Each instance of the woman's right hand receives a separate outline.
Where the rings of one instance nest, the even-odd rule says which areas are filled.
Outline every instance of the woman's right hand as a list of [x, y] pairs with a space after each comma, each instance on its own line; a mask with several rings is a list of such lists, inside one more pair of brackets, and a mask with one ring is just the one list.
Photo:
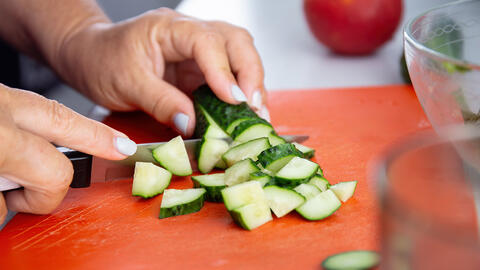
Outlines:
[[6, 178], [23, 186], [24, 190], [16, 190], [0, 193], [0, 225], [4, 221], [8, 209], [13, 211], [40, 214], [46, 214], [52, 212], [60, 203], [66, 194], [73, 175], [72, 163], [50, 143], [53, 143], [104, 158], [115, 160], [123, 159], [132, 154], [136, 151], [136, 144], [124, 134], [105, 125], [80, 115], [57, 102], [27, 91], [12, 89], [0, 84], [0, 176]]

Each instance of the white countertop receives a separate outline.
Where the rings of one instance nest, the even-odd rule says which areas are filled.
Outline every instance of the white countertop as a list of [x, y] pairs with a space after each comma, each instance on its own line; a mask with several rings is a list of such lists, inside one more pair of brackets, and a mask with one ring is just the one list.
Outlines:
[[399, 61], [403, 47], [402, 27], [405, 21], [434, 6], [451, 1], [439, 0], [405, 0], [403, 20], [397, 30], [393, 38], [373, 54], [368, 56], [354, 57], [340, 56], [332, 53], [317, 41], [310, 32], [306, 23], [303, 12], [303, 1], [299, 0], [292, 1], [266, 0], [183, 0], [176, 10], [188, 15], [207, 20], [222, 20], [245, 28], [250, 31], [255, 40], [255, 44], [263, 61], [265, 72], [265, 86], [269, 90], [327, 88], [376, 85], [397, 84], [402, 83]]

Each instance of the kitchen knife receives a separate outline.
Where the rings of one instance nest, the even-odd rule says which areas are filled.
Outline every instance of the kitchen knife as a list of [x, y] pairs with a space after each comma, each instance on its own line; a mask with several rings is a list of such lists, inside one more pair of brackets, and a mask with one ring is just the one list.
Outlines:
[[[156, 143], [151, 143], [137, 144], [137, 150], [135, 154], [123, 160], [119, 160], [113, 161], [100, 158], [64, 147], [57, 147], [58, 150], [66, 155], [71, 160], [74, 170], [74, 175], [70, 187], [77, 188], [88, 187], [91, 182], [104, 182], [119, 179], [124, 179], [133, 176], [134, 166], [136, 161], [157, 163], [153, 158], [152, 153], [153, 149], [167, 142], [158, 142]], [[192, 162], [195, 160], [195, 150], [196, 144], [202, 139], [190, 139], [184, 141], [187, 153], [191, 162], [192, 170], [196, 170], [196, 162]], [[22, 188], [20, 185], [4, 177], [0, 176], [0, 192], [5, 191]], [[282, 138], [289, 142], [296, 142], [300, 143], [310, 138], [305, 135], [283, 135]]]

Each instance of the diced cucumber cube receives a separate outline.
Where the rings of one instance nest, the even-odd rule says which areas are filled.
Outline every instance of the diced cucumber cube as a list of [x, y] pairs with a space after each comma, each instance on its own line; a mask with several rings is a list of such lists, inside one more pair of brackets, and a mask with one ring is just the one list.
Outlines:
[[298, 193], [292, 190], [275, 186], [269, 186], [264, 188], [265, 195], [269, 206], [274, 213], [279, 218], [287, 214], [305, 202], [305, 198]]
[[347, 182], [341, 182], [334, 185], [330, 187], [330, 191], [331, 189], [339, 199], [343, 202], [345, 202], [352, 197], [356, 188], [357, 182], [358, 181], [349, 181]]
[[187, 152], [185, 146], [184, 142], [181, 136], [177, 136], [168, 142], [159, 146], [153, 150], [153, 156], [156, 161], [165, 168], [173, 174], [180, 176], [186, 176], [192, 174], [192, 170]]
[[132, 196], [140, 196], [144, 198], [149, 198], [157, 195], [163, 192], [168, 186], [170, 182], [172, 175], [170, 172], [162, 168], [151, 163], [145, 162], [136, 162], [135, 167], [132, 188]]

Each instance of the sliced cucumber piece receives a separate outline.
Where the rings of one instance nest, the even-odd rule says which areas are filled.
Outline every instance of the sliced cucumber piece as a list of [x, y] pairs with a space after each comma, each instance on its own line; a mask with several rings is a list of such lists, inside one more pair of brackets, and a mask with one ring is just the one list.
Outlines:
[[259, 169], [251, 159], [246, 159], [236, 163], [225, 171], [225, 183], [228, 187], [229, 186], [235, 185], [249, 180], [250, 179], [250, 175], [251, 173], [259, 171]]
[[196, 119], [195, 136], [199, 138], [207, 137], [210, 138], [229, 138], [229, 135], [221, 128], [218, 125], [215, 121], [205, 109], [201, 104], [195, 104]]
[[351, 251], [339, 253], [328, 257], [322, 262], [322, 267], [327, 270], [349, 270], [356, 269], [354, 270], [370, 269], [376, 266], [380, 263], [380, 257], [378, 253], [373, 251], [365, 250], [357, 250], [355, 251]]
[[295, 156], [302, 157], [303, 155], [300, 151], [296, 149], [294, 145], [289, 143], [285, 143], [271, 147], [265, 150], [258, 155], [258, 160], [262, 167], [274, 173], [278, 172], [284, 166]]
[[319, 168], [317, 172], [317, 175], [321, 176], [319, 177], [324, 177], [324, 173], [322, 168], [319, 166]]
[[236, 120], [231, 123], [230, 124], [227, 128], [226, 131], [228, 134], [232, 134], [232, 133], [237, 126], [242, 122], [247, 120], [254, 119], [252, 118], [247, 117], [245, 118], [241, 118]]
[[274, 213], [279, 218], [287, 214], [305, 202], [305, 198], [298, 193], [292, 190], [276, 186], [269, 186], [264, 188], [265, 195], [269, 206]]
[[259, 171], [250, 174], [250, 180], [256, 181], [260, 182], [260, 183], [262, 187], [266, 185], [270, 180], [271, 182], [272, 177], [268, 174], [265, 173], [261, 171]]
[[251, 158], [252, 160], [256, 161], [259, 154], [266, 149], [271, 147], [267, 137], [262, 137], [264, 138], [259, 138], [242, 143], [231, 148], [223, 154], [222, 158], [225, 162], [227, 166], [231, 166], [237, 162], [243, 160], [247, 158]]
[[313, 176], [314, 176], [318, 169], [318, 164], [302, 158], [298, 157], [293, 157], [281, 170], [276, 173], [274, 178], [275, 184], [284, 187], [288, 187], [292, 188], [306, 182]]
[[300, 184], [300, 185], [294, 188], [294, 190], [300, 194], [308, 200], [308, 199], [312, 198], [317, 195], [321, 193], [321, 192], [316, 186], [309, 184]]
[[195, 188], [191, 189], [186, 189], [182, 190], [176, 189], [166, 189], [164, 192], [161, 204], [159, 218], [165, 218], [173, 216], [183, 215], [193, 213], [199, 211], [203, 207], [204, 201], [204, 195], [206, 191], [204, 188]]
[[252, 203], [235, 209], [230, 212], [231, 215], [236, 224], [240, 226], [245, 229], [250, 230], [254, 229], [272, 220], [273, 219], [271, 213], [269, 206], [265, 203], [259, 202], [261, 203]]
[[217, 174], [204, 175], [192, 176], [191, 178], [194, 184], [194, 187], [199, 188], [205, 188], [206, 191], [205, 196], [205, 200], [212, 202], [222, 202], [221, 190], [226, 187], [224, 179], [224, 173], [215, 173]]
[[345, 202], [352, 197], [356, 188], [357, 182], [358, 181], [349, 181], [347, 182], [341, 182], [334, 185], [330, 187], [330, 191], [331, 189], [339, 199], [343, 202]]
[[227, 166], [225, 162], [221, 157], [220, 160], [216, 163], [215, 168], [221, 169], [224, 170], [228, 167]]
[[314, 176], [308, 181], [308, 185], [309, 184], [316, 186], [321, 192], [325, 191], [330, 188], [330, 183], [325, 178], [320, 176], [318, 174]]
[[160, 167], [148, 162], [136, 162], [135, 165], [132, 188], [132, 196], [140, 196], [144, 198], [149, 198], [157, 195], [163, 192], [167, 188], [170, 183], [172, 175], [170, 172]]
[[273, 131], [273, 127], [265, 120], [260, 118], [251, 119], [241, 122], [234, 130], [231, 135], [232, 139], [236, 141], [243, 142], [249, 141], [257, 138], [266, 137]]
[[337, 197], [331, 190], [327, 190], [309, 199], [303, 204], [296, 209], [297, 212], [305, 218], [309, 220], [320, 220], [325, 218], [331, 215], [341, 206], [341, 202]]
[[259, 182], [255, 181], [249, 181], [233, 186], [224, 188], [221, 192], [225, 206], [229, 211], [240, 207], [249, 204], [253, 203], [262, 202], [266, 204], [265, 194]]
[[185, 145], [181, 136], [177, 136], [168, 142], [159, 146], [153, 150], [153, 156], [156, 161], [162, 166], [175, 175], [182, 176], [192, 175], [192, 170], [187, 152], [185, 148]]
[[270, 142], [271, 145], [274, 146], [281, 144], [287, 143], [286, 140], [276, 134], [272, 131], [268, 136], [268, 138]]
[[301, 152], [303, 153], [303, 157], [309, 159], [311, 159], [314, 155], [315, 151], [314, 149], [303, 145], [295, 142], [291, 143]]
[[203, 173], [209, 173], [217, 164], [221, 158], [224, 153], [229, 149], [229, 144], [222, 139], [208, 138], [205, 137], [197, 144], [196, 153], [199, 171]]
[[218, 125], [221, 129], [222, 128], [225, 132], [229, 126], [235, 121], [239, 119], [250, 118], [258, 118], [257, 114], [251, 110], [247, 103], [243, 102], [237, 105], [233, 105], [220, 100], [207, 85], [201, 85], [193, 94], [195, 107], [202, 106], [205, 110]]

